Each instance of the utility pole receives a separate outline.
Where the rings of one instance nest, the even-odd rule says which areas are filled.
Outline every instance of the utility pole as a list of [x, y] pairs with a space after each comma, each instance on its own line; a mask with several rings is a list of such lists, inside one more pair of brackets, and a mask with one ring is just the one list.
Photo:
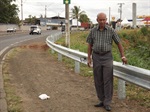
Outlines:
[[47, 16], [47, 5], [45, 5], [45, 20]]
[[118, 3], [119, 7], [118, 12], [119, 10], [120, 16], [120, 21], [122, 18], [122, 5], [124, 5], [124, 3]]
[[137, 13], [136, 15], [137, 11], [136, 6], [137, 8], [136, 3], [133, 3], [132, 6], [132, 21], [133, 19], [132, 23], [132, 27], [135, 28], [136, 28], [136, 19]]
[[23, 26], [23, 1], [21, 0], [21, 26]]
[[47, 22], [47, 6], [45, 4], [45, 26]]
[[66, 42], [65, 40], [66, 44], [66, 45], [69, 49], [70, 47], [70, 27], [69, 14], [69, 5], [71, 0], [63, 0], [63, 2], [65, 5], [65, 19], [66, 17], [65, 23], [66, 37]]
[[109, 6], [109, 26], [110, 24], [110, 18], [111, 12], [111, 8]]
[[69, 14], [69, 4], [66, 4], [65, 7], [66, 12], [65, 17], [66, 15], [65, 19], [66, 18], [65, 22], [66, 26], [65, 28], [66, 30], [66, 44], [69, 49], [70, 47], [70, 27]]
[[45, 26], [47, 22], [47, 9], [50, 5], [54, 4], [52, 3], [50, 4], [45, 5], [45, 16], [43, 17], [45, 20]]

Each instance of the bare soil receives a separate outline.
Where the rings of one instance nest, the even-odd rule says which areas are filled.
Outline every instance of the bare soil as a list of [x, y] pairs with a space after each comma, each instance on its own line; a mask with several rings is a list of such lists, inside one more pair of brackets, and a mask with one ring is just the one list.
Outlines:
[[[62, 62], [57, 61], [56, 57], [49, 53], [48, 47], [45, 45], [44, 41], [40, 42], [36, 42], [27, 44], [19, 47], [19, 50], [21, 47], [21, 51], [20, 51], [13, 56], [8, 58], [7, 59], [6, 63], [8, 64], [9, 70], [8, 72], [11, 80], [10, 80], [14, 87], [16, 91], [16, 95], [22, 98], [22, 112], [107, 112], [102, 108], [96, 108], [92, 105], [99, 103], [98, 99], [97, 99], [93, 81], [93, 77], [84, 77], [74, 73], [71, 69], [67, 68]], [[112, 112], [150, 112], [150, 109], [141, 106], [140, 107], [136, 101], [120, 100], [117, 97], [116, 92], [114, 92], [114, 95], [113, 100], [111, 105], [112, 109]], [[42, 100], [37, 97], [41, 94], [46, 94], [50, 96], [50, 98], [46, 100]]]

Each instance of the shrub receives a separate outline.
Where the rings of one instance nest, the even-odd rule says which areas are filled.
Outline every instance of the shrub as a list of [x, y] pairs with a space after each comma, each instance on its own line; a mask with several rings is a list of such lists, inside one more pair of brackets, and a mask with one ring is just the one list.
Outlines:
[[141, 31], [144, 36], [148, 35], [148, 31], [149, 32], [147, 27], [143, 27], [142, 26]]

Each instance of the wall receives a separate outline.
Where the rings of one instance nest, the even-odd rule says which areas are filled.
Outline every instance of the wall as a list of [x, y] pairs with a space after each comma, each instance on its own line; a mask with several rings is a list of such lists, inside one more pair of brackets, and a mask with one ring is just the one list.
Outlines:
[[[19, 27], [18, 25], [14, 24], [0, 24], [0, 32], [3, 31], [7, 31], [7, 28], [16, 28], [16, 30], [18, 30], [29, 31], [30, 25], [26, 25]], [[47, 27], [45, 26], [40, 26], [42, 30], [46, 30]]]
[[7, 31], [7, 28], [16, 28], [16, 30], [19, 30], [20, 29], [18, 25], [14, 24], [0, 24], [0, 31]]

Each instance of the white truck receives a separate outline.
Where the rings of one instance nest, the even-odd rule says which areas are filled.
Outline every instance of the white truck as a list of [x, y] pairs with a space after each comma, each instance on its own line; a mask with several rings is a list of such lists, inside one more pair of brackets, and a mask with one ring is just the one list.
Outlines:
[[37, 34], [41, 34], [41, 28], [37, 25], [31, 25], [29, 30], [30, 32], [29, 33], [30, 35]]

